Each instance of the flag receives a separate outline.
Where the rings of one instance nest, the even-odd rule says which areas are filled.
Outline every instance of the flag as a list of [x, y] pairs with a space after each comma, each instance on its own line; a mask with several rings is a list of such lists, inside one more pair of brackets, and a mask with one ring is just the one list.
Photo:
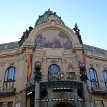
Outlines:
[[83, 63], [86, 67], [86, 55], [83, 51], [82, 53], [83, 57]]
[[32, 79], [31, 78], [32, 70], [32, 60], [33, 54], [31, 53], [29, 54], [28, 55], [28, 61], [27, 59], [28, 65], [28, 80]]

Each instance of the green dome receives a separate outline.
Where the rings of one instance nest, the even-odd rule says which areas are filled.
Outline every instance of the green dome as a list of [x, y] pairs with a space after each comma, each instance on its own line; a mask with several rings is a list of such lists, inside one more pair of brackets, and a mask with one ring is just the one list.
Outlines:
[[50, 16], [54, 16], [57, 20], [58, 23], [64, 25], [65, 25], [63, 21], [62, 22], [61, 17], [60, 17], [55, 13], [57, 12], [52, 12], [49, 8], [47, 12], [46, 10], [45, 13], [43, 15], [39, 16], [39, 17], [36, 22], [35, 25], [35, 27], [40, 24], [48, 22], [48, 20]]

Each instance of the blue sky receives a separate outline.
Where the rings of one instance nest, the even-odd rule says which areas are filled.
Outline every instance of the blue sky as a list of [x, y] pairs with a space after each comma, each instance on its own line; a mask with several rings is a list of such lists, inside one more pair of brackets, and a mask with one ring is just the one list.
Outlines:
[[84, 44], [86, 44], [97, 47], [105, 49], [107, 49], [107, 11], [106, 13], [107, 7], [107, 0], [1, 0], [0, 3], [0, 43], [5, 43], [10, 42], [19, 41], [24, 31], [30, 26], [34, 27], [34, 25], [39, 15], [41, 15], [50, 8], [50, 9], [58, 14], [62, 19], [66, 25], [72, 29], [74, 26], [77, 21], [77, 23], [80, 29], [80, 31], [82, 38]]

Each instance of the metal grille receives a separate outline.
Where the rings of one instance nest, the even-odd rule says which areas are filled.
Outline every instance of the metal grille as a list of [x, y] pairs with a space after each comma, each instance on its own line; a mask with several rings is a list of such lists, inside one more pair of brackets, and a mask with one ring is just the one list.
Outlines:
[[13, 103], [12, 101], [10, 102], [0, 102], [0, 107], [12, 107]]

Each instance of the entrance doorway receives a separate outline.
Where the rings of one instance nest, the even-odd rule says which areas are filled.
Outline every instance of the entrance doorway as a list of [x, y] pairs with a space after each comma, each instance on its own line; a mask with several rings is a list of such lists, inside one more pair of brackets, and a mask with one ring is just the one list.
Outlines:
[[70, 103], [65, 102], [61, 102], [57, 104], [53, 107], [75, 107]]

